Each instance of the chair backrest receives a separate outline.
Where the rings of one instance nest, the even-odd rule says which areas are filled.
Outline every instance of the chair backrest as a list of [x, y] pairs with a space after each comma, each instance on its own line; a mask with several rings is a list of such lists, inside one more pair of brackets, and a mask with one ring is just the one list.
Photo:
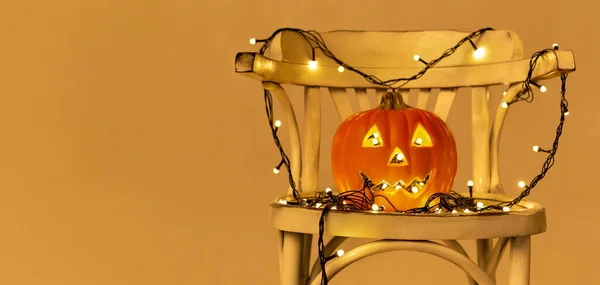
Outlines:
[[[368, 93], [374, 93], [378, 102], [387, 89], [369, 82], [356, 73], [341, 70], [336, 62], [326, 57], [318, 49], [314, 51], [318, 68], [310, 68], [309, 63], [313, 56], [313, 50], [305, 39], [295, 32], [282, 32], [277, 35], [264, 55], [250, 52], [240, 53], [236, 56], [236, 72], [251, 75], [262, 81], [264, 88], [271, 91], [278, 99], [286, 115], [285, 120], [289, 129], [291, 144], [290, 156], [292, 173], [301, 191], [312, 192], [317, 190], [321, 133], [321, 100], [324, 93], [329, 93], [342, 120], [354, 113], [376, 107], [369, 99]], [[512, 99], [520, 89], [529, 69], [529, 59], [524, 59], [521, 39], [514, 33], [509, 31], [491, 30], [472, 40], [477, 47], [485, 49], [485, 56], [474, 57], [474, 49], [468, 42], [455, 50], [454, 54], [440, 62], [420, 78], [402, 86], [401, 92], [408, 103], [409, 93], [417, 96], [416, 107], [424, 109], [432, 105], [430, 110], [446, 121], [458, 90], [465, 87], [470, 89], [471, 97], [473, 177], [475, 191], [488, 192], [501, 189], [498, 168], [498, 157], [500, 133], [507, 109], [499, 106], [495, 118], [491, 118], [488, 101], [490, 85], [510, 84], [504, 99]], [[424, 66], [423, 62], [416, 61], [413, 57], [416, 53], [425, 61], [437, 58], [470, 33], [442, 30], [437, 31], [379, 32], [355, 31], [336, 31], [321, 33], [323, 39], [333, 54], [347, 64], [382, 79], [409, 77], [419, 72]], [[576, 69], [572, 51], [556, 51], [545, 56], [536, 66], [532, 78], [543, 79], [558, 76], [560, 71], [570, 71]], [[281, 84], [285, 83], [304, 86], [304, 130], [301, 136], [292, 104]], [[359, 109], [352, 108], [351, 96], [356, 96]], [[435, 104], [428, 103], [433, 92], [438, 94]]]

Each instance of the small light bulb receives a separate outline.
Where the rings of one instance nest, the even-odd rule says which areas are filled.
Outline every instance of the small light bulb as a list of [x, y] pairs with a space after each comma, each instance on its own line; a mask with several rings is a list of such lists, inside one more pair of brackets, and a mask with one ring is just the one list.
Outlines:
[[540, 147], [536, 145], [534, 146], [533, 147], [533, 151], [535, 152], [539, 152], [540, 148]]
[[379, 144], [379, 140], [375, 138], [373, 139], [372, 140], [373, 145], [375, 145]]
[[396, 185], [395, 188], [397, 190], [402, 188], [402, 186], [398, 185]]
[[309, 61], [308, 65], [310, 69], [315, 70], [317, 67], [317, 62], [316, 60], [313, 60]]
[[464, 212], [464, 213], [468, 213], [471, 211], [469, 209], [465, 209]]
[[524, 188], [525, 186], [525, 182], [524, 181], [520, 181], [519, 180], [518, 185], [520, 188]]
[[477, 208], [483, 208], [484, 206], [483, 202], [477, 202], [476, 204]]
[[411, 188], [411, 192], [413, 193], [417, 193], [418, 191], [418, 187], [414, 186]]
[[274, 168], [273, 171], [274, 174], [277, 174], [281, 171], [277, 168]]
[[559, 47], [557, 43], [555, 43], [552, 45], [553, 49], [558, 49], [558, 47]]
[[474, 184], [475, 183], [471, 180], [470, 179], [467, 183], [468, 188], [469, 187], [472, 187]]
[[569, 111], [568, 111], [563, 114], [566, 116], [570, 115], [569, 114]]
[[436, 213], [441, 213], [442, 209], [441, 208], [437, 208]]
[[484, 57], [486, 53], [486, 52], [485, 48], [480, 47], [478, 48], [474, 51], [474, 54], [473, 54], [476, 59], [480, 59]]
[[381, 186], [381, 188], [382, 190], [387, 188], [388, 186], [389, 185], [385, 182], [383, 182]]
[[541, 86], [539, 87], [541, 88], [539, 88], [542, 93], [546, 92], [547, 90], [547, 88], [543, 85]]
[[334, 206], [330, 209], [335, 210], [338, 208], [335, 206]]
[[278, 202], [281, 204], [286, 205], [287, 205], [287, 200], [280, 199]]
[[326, 188], [325, 191], [327, 193], [331, 193], [332, 191], [332, 189], [330, 188]]
[[378, 138], [379, 137], [378, 133], [373, 133], [373, 136], [374, 138]]
[[344, 70], [345, 70], [343, 66], [339, 66], [337, 70], [339, 71], [337, 72], [341, 72], [339, 73], [344, 72]]
[[256, 44], [257, 41], [256, 38], [250, 38], [249, 41], [249, 43], [253, 45]]
[[275, 122], [275, 126], [278, 127], [282, 126], [281, 125], [281, 121], [280, 120], [276, 120]]
[[398, 153], [396, 156], [396, 159], [399, 161], [403, 161], [404, 159], [404, 157], [402, 153]]
[[503, 96], [506, 96], [507, 92], [508, 91], [504, 91], [503, 94]]
[[504, 102], [501, 104], [502, 108], [508, 108], [508, 103], [506, 102]]
[[377, 204], [373, 204], [371, 208], [372, 208], [373, 211], [378, 211], [379, 210], [379, 206]]
[[413, 57], [413, 58], [415, 61], [419, 61], [420, 60], [420, 56], [417, 54], [416, 53]]
[[322, 205], [322, 203], [316, 203], [315, 206], [316, 208], [320, 208]]
[[415, 140], [415, 144], [420, 145], [421, 145], [423, 140], [421, 139], [423, 138], [418, 138]]
[[457, 211], [456, 210], [452, 210], [451, 214], [452, 213], [457, 213]]
[[344, 255], [345, 254], [344, 250], [341, 249], [336, 252], [336, 253], [338, 257], [340, 257]]
[[507, 212], [510, 211], [510, 208], [506, 206], [504, 208], [503, 206], [503, 211]]

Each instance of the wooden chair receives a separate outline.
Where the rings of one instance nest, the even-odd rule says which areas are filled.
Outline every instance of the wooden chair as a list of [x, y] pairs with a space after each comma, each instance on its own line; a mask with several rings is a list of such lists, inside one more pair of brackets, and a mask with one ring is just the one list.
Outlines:
[[[537, 203], [524, 200], [507, 212], [416, 215], [368, 211], [347, 213], [334, 210], [328, 213], [325, 224], [325, 235], [334, 237], [326, 244], [325, 255], [331, 255], [341, 243], [349, 237], [379, 239], [349, 250], [346, 254], [327, 263], [326, 268], [329, 280], [351, 263], [368, 256], [387, 251], [412, 250], [439, 256], [462, 268], [466, 272], [470, 284], [495, 284], [495, 271], [506, 246], [510, 244], [509, 281], [512, 285], [530, 284], [530, 235], [543, 233], [546, 229], [545, 208]], [[321, 96], [332, 96], [341, 120], [358, 111], [353, 109], [349, 96], [356, 96], [360, 110], [366, 110], [375, 107], [368, 99], [369, 89], [373, 89], [378, 101], [387, 89], [369, 83], [362, 77], [350, 71], [340, 72], [336, 63], [316, 51], [317, 69], [307, 68], [313, 50], [297, 33], [283, 32], [276, 37], [264, 56], [254, 52], [237, 53], [235, 65], [236, 72], [258, 79], [277, 98], [285, 113], [283, 119], [290, 133], [291, 147], [285, 151], [290, 155], [292, 174], [304, 196], [312, 196], [317, 189], [321, 127]], [[486, 49], [485, 57], [475, 59], [471, 45], [463, 45], [451, 56], [443, 60], [422, 77], [403, 86], [403, 97], [412, 89], [418, 96], [416, 107], [425, 109], [431, 92], [439, 92], [432, 111], [446, 121], [458, 88], [469, 88], [471, 92], [472, 142], [474, 197], [484, 202], [513, 200], [504, 193], [500, 180], [498, 167], [500, 134], [508, 108], [498, 107], [495, 117], [491, 119], [488, 101], [490, 85], [510, 84], [502, 101], [510, 101], [522, 87], [520, 83], [526, 78], [529, 67], [529, 58], [525, 58], [520, 38], [512, 31], [492, 30], [475, 39], [476, 46]], [[344, 62], [365, 72], [385, 79], [411, 76], [423, 68], [423, 63], [414, 60], [413, 55], [418, 54], [424, 59], [435, 59], [469, 33], [442, 30], [436, 31], [383, 32], [334, 31], [321, 34], [329, 49]], [[321, 210], [284, 204], [277, 201], [292, 199], [289, 191], [287, 196], [278, 197], [270, 206], [270, 223], [279, 230], [279, 244], [281, 285], [320, 284], [320, 270], [318, 259], [310, 266], [311, 241], [317, 233]], [[555, 77], [575, 70], [574, 54], [568, 50], [556, 50], [543, 56], [534, 70], [532, 78], [536, 81]], [[299, 130], [293, 106], [281, 84], [304, 85], [304, 130]], [[459, 239], [477, 240], [477, 261], [472, 261], [459, 243]]]

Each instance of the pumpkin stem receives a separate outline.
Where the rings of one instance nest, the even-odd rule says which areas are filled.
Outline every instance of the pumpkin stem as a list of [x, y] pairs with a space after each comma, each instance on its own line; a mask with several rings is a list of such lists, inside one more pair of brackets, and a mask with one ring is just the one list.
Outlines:
[[413, 108], [412, 107], [406, 104], [403, 99], [402, 95], [398, 92], [386, 92], [382, 97], [379, 107], [380, 109], [385, 110], [400, 110], [409, 108]]

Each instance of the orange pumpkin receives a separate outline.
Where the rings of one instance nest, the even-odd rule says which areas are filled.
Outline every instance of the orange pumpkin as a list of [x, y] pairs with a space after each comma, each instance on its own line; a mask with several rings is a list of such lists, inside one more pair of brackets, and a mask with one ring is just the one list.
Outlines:
[[332, 170], [334, 181], [339, 192], [362, 189], [364, 182], [361, 173], [370, 179], [380, 190], [373, 191], [375, 204], [384, 206], [386, 211], [405, 210], [423, 206], [431, 194], [438, 192], [449, 193], [453, 184], [457, 167], [457, 152], [454, 138], [445, 122], [435, 114], [421, 109], [411, 107], [404, 103], [401, 94], [394, 92], [383, 95], [380, 106], [374, 109], [354, 114], [342, 122], [334, 135], [332, 151]]

